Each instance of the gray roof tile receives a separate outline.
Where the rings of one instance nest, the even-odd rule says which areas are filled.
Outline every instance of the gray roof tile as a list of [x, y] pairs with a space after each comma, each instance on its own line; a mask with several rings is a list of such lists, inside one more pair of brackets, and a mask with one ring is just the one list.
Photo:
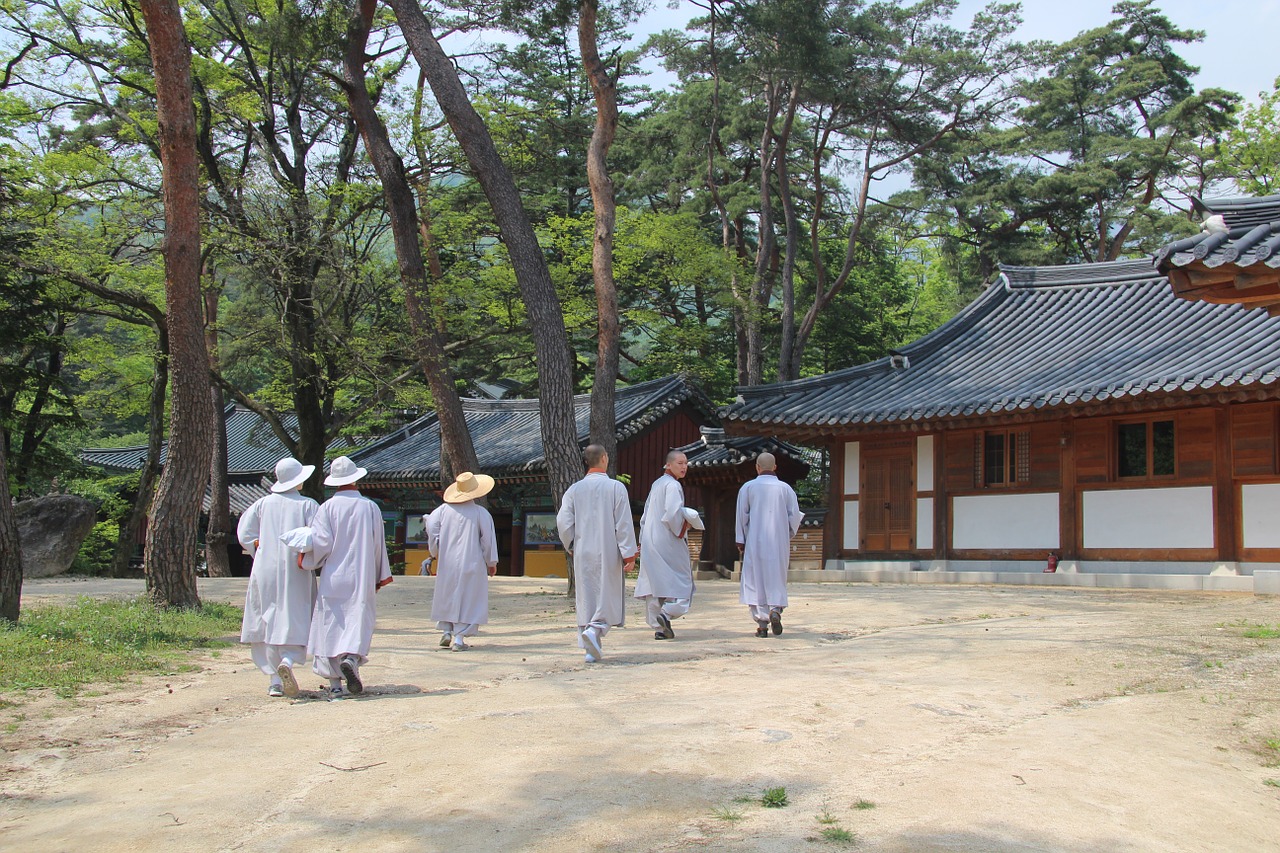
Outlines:
[[1032, 411], [1178, 391], [1275, 384], [1280, 365], [1280, 320], [1239, 306], [1186, 301], [1175, 297], [1166, 279], [1145, 259], [1058, 267], [1003, 267], [1000, 276], [982, 295], [943, 326], [901, 350], [910, 366], [895, 366], [889, 358], [817, 377], [739, 389], [739, 400], [720, 411], [727, 428], [749, 427], [754, 431], [779, 426], [804, 427], [813, 433], [839, 433], [838, 426], [895, 425]]

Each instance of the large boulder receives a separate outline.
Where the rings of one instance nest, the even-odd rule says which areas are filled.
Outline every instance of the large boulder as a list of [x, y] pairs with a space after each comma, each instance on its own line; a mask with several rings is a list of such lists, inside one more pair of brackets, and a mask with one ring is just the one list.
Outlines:
[[74, 495], [51, 495], [20, 502], [15, 505], [19, 533], [24, 578], [41, 578], [63, 574], [69, 569], [85, 538], [89, 535], [95, 524], [95, 507], [90, 501]]

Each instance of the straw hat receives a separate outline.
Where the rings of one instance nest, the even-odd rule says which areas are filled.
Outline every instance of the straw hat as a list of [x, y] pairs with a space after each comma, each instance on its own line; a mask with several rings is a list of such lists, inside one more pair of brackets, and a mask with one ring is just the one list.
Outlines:
[[447, 487], [443, 496], [444, 501], [448, 503], [460, 503], [476, 499], [489, 493], [496, 483], [492, 477], [484, 474], [474, 474], [470, 472], [465, 472], [458, 475], [454, 483]]
[[368, 473], [367, 469], [357, 466], [352, 460], [345, 456], [340, 456], [333, 460], [330, 466], [330, 471], [323, 484], [329, 486], [339, 486], [346, 485], [356, 482]]
[[705, 526], [697, 510], [686, 506], [683, 510], [686, 519], [691, 528], [697, 530], [705, 530]]
[[279, 493], [288, 492], [302, 485], [312, 474], [315, 470], [315, 465], [304, 465], [292, 457], [287, 457], [278, 461], [275, 467], [276, 483], [271, 486], [271, 491]]

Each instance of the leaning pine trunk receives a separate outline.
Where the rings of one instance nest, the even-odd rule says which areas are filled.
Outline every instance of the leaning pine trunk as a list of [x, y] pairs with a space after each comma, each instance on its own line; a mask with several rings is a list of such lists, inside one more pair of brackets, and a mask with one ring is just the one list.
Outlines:
[[148, 595], [163, 606], [191, 607], [200, 605], [196, 582], [199, 519], [211, 461], [214, 417], [209, 390], [210, 374], [204, 339], [200, 287], [199, 189], [190, 72], [190, 53], [177, 0], [139, 0], [149, 37], [157, 94], [157, 119], [160, 144], [165, 222], [164, 245], [166, 311], [170, 345], [170, 376], [172, 387], [168, 453], [146, 538], [145, 555]]
[[561, 306], [535, 234], [525, 212], [512, 175], [501, 158], [485, 124], [468, 99], [457, 70], [436, 39], [417, 0], [388, 0], [409, 46], [491, 206], [526, 305], [538, 369], [542, 440], [553, 501], [558, 506], [565, 491], [583, 474], [573, 410], [573, 364]]

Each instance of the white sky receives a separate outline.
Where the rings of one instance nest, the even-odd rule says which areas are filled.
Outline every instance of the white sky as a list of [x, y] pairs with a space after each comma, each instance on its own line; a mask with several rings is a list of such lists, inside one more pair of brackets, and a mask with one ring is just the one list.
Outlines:
[[[1280, 54], [1275, 45], [1280, 28], [1280, 0], [1157, 0], [1156, 6], [1178, 27], [1204, 31], [1203, 42], [1179, 47], [1179, 54], [1202, 69], [1195, 82], [1198, 88], [1219, 87], [1242, 94], [1246, 101], [1255, 102], [1260, 92], [1271, 90], [1274, 79], [1280, 74]], [[1084, 30], [1099, 26], [1112, 19], [1113, 0], [1024, 0], [1022, 15], [1024, 22], [1017, 35], [1023, 40], [1065, 41]], [[676, 9], [668, 8], [666, 0], [653, 0], [655, 8], [633, 29], [639, 35], [667, 29], [683, 29], [685, 22], [700, 13], [691, 3], [676, 0]], [[983, 0], [961, 0], [953, 23], [962, 27], [986, 4]], [[649, 79], [650, 85], [661, 85], [660, 78]]]

